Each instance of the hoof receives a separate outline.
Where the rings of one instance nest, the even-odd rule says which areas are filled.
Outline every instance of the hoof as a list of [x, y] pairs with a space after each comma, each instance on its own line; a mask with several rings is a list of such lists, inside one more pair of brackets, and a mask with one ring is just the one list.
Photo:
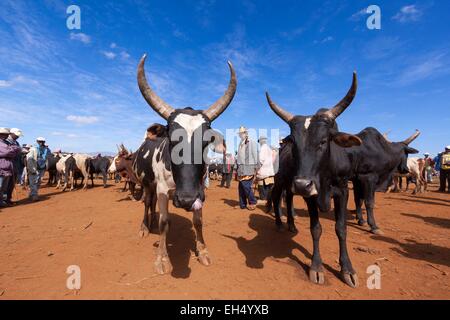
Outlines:
[[365, 220], [361, 219], [363, 220], [358, 220], [358, 225], [361, 226], [365, 226], [367, 224]]
[[168, 256], [164, 256], [158, 255], [158, 256], [155, 262], [155, 268], [157, 273], [161, 275], [167, 274], [171, 272], [172, 270], [172, 266], [171, 264]]
[[294, 234], [298, 234], [298, 231], [295, 225], [293, 224], [291, 225], [289, 225], [288, 228], [289, 232], [293, 233]]
[[371, 231], [369, 231], [373, 234], [378, 235], [384, 235], [384, 233], [381, 229], [377, 228], [375, 229], [371, 229]]
[[210, 258], [208, 253], [207, 250], [204, 250], [198, 254], [198, 260], [202, 265], [207, 266], [211, 265], [211, 258]]
[[139, 236], [142, 238], [146, 236], [148, 236], [148, 235], [150, 232], [147, 226], [143, 223], [141, 224], [141, 228], [139, 232]]
[[317, 271], [310, 269], [309, 274], [309, 278], [312, 283], [319, 284], [324, 284], [324, 273], [320, 271]]
[[343, 274], [343, 279], [346, 284], [351, 287], [354, 288], [358, 287], [359, 284], [357, 275], [356, 273], [352, 273], [346, 272], [344, 273]]

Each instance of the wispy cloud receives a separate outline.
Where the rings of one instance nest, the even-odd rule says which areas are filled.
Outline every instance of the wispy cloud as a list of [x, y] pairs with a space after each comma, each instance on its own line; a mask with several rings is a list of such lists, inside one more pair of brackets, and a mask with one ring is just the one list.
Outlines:
[[363, 19], [367, 14], [367, 8], [364, 8], [353, 14], [352, 15], [349, 19], [351, 21], [359, 21]]
[[333, 41], [335, 39], [331, 36], [328, 36], [326, 37], [321, 40], [316, 40], [315, 39], [314, 44], [322, 44]]
[[78, 124], [91, 124], [95, 123], [99, 121], [98, 117], [94, 116], [82, 116], [70, 115], [65, 118], [69, 121], [74, 122]]
[[74, 32], [70, 33], [70, 39], [73, 40], [79, 41], [85, 44], [87, 44], [91, 43], [91, 37], [85, 34], [80, 32], [81, 33], [72, 33]]
[[397, 82], [402, 85], [406, 85], [415, 82], [423, 80], [436, 76], [450, 73], [450, 67], [447, 62], [448, 62], [449, 54], [446, 52], [435, 52], [416, 60], [405, 68], [398, 78]]
[[23, 84], [30, 85], [34, 86], [39, 84], [39, 81], [22, 76], [17, 76], [9, 80], [0, 80], [0, 88], [4, 88], [13, 87], [19, 84]]
[[117, 54], [111, 51], [101, 51], [101, 52], [106, 58], [111, 60], [114, 59], [115, 59], [116, 55]]
[[423, 13], [416, 5], [409, 5], [402, 7], [398, 13], [392, 17], [393, 20], [397, 20], [401, 23], [413, 22], [417, 21], [422, 17]]

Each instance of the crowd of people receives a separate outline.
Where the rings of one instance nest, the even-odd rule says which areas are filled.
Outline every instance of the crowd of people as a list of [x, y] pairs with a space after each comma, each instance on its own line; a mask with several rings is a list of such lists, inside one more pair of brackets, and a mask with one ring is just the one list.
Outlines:
[[24, 135], [19, 128], [8, 128], [0, 127], [0, 207], [5, 207], [14, 205], [12, 198], [14, 190], [17, 184], [23, 185], [29, 183], [29, 199], [32, 201], [39, 201], [38, 192], [42, 178], [46, 170], [48, 156], [51, 152], [45, 142], [45, 137], [37, 137], [35, 145], [25, 144], [20, 144], [18, 140]]

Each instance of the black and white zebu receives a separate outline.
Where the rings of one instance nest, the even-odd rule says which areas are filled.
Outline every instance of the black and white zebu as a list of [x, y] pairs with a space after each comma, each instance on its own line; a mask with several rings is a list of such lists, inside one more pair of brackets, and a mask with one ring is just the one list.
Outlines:
[[205, 196], [203, 181], [206, 169], [204, 152], [208, 151], [208, 146], [213, 145], [217, 152], [222, 152], [223, 144], [222, 137], [211, 129], [211, 124], [230, 104], [236, 91], [237, 82], [235, 73], [232, 64], [228, 62], [231, 74], [231, 78], [227, 89], [223, 96], [206, 110], [195, 110], [191, 108], [175, 109], [166, 103], [151, 89], [146, 80], [144, 67], [146, 56], [145, 54], [140, 61], [138, 68], [137, 79], [141, 93], [151, 108], [167, 121], [166, 136], [160, 137], [144, 142], [137, 152], [133, 167], [137, 177], [141, 180], [146, 193], [145, 216], [152, 205], [152, 189], [156, 194], [159, 210], [159, 225], [160, 239], [158, 247], [158, 253], [155, 263], [156, 271], [160, 274], [169, 273], [172, 268], [166, 246], [166, 239], [169, 228], [169, 216], [168, 212], [169, 192], [173, 191], [173, 206], [193, 212], [193, 222], [196, 233], [196, 250], [199, 261], [204, 265], [210, 265], [211, 262], [202, 233], [202, 209]]

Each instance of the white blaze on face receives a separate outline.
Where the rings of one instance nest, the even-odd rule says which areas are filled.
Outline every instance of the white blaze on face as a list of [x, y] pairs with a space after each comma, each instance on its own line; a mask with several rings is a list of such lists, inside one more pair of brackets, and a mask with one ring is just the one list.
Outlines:
[[305, 123], [304, 125], [306, 130], [309, 128], [311, 120], [311, 118], [306, 118]]
[[181, 113], [175, 117], [174, 122], [178, 123], [182, 128], [186, 130], [188, 143], [190, 143], [194, 131], [202, 125], [205, 121], [204, 117], [200, 114], [193, 116]]
[[197, 198], [193, 204], [192, 205], [191, 210], [196, 211], [201, 209], [203, 205], [203, 202], [199, 199]]

